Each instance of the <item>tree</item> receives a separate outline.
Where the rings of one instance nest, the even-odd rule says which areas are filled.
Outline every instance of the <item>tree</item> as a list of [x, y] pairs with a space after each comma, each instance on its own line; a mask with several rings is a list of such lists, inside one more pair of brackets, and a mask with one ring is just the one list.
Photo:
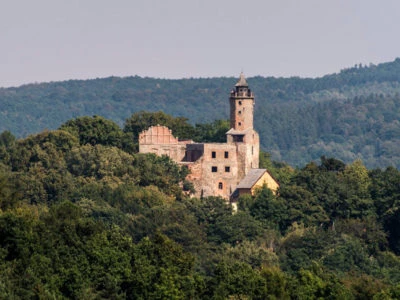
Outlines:
[[250, 208], [250, 214], [257, 220], [258, 220], [268, 228], [279, 230], [283, 231], [286, 228], [287, 210], [285, 203], [282, 199], [277, 198], [267, 186], [264, 185], [256, 191], [255, 196], [254, 202]]
[[134, 248], [132, 264], [132, 280], [127, 295], [127, 299], [186, 299], [191, 298], [195, 295], [196, 287], [196, 281], [193, 275], [193, 256], [183, 251], [181, 247], [169, 239], [165, 236], [158, 233], [151, 239], [145, 238]]
[[63, 124], [59, 129], [66, 131], [72, 134], [78, 138], [81, 145], [89, 144], [93, 146], [99, 144], [104, 145], [115, 146], [121, 148], [123, 139], [123, 132], [119, 126], [115, 123], [102, 117], [94, 115], [96, 116], [90, 117], [85, 116], [70, 120]]
[[294, 185], [290, 186], [286, 186], [282, 187], [279, 191], [279, 196], [277, 200], [284, 201], [287, 208], [287, 216], [284, 221], [286, 222], [285, 228], [289, 227], [293, 222], [302, 223], [306, 226], [316, 226], [325, 225], [329, 223], [329, 218], [327, 214], [323, 208], [318, 202], [317, 198], [314, 194], [307, 190], [301, 187]]
[[343, 199], [340, 209], [345, 217], [361, 217], [374, 214], [374, 208], [372, 199], [370, 198], [369, 189], [371, 182], [367, 169], [360, 160], [356, 160], [351, 164], [347, 165], [341, 176], [340, 176], [344, 183], [341, 187], [339, 192]]
[[193, 140], [204, 143], [219, 143], [226, 142], [227, 136], [226, 138], [226, 133], [230, 128], [230, 124], [229, 120], [216, 120], [212, 123], [200, 124], [196, 124], [195, 127]]
[[12, 146], [15, 143], [16, 139], [16, 138], [10, 131], [6, 130], [7, 131], [3, 131], [0, 135], [0, 147], [2, 146], [7, 148], [8, 147]]

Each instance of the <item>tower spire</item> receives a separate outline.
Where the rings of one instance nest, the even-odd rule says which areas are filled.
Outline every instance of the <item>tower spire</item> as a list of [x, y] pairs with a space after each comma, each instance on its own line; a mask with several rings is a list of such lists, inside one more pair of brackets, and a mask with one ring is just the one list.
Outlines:
[[247, 87], [248, 85], [243, 72], [241, 72], [240, 75], [239, 80], [236, 84], [235, 86], [237, 87], [241, 86], [243, 87]]

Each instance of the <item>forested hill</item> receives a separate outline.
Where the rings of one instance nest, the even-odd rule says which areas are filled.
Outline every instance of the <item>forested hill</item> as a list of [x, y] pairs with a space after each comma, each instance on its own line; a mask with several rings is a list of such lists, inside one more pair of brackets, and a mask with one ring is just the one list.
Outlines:
[[[294, 166], [300, 166], [323, 155], [336, 157], [346, 162], [359, 158], [370, 168], [392, 166], [400, 167], [400, 122], [400, 58], [392, 62], [367, 66], [357, 66], [343, 70], [339, 73], [314, 79], [294, 77], [290, 78], [256, 77], [247, 79], [256, 97], [255, 127], [259, 132], [263, 150], [270, 152], [275, 160], [282, 160]], [[216, 119], [228, 119], [228, 94], [238, 78], [226, 78], [188, 79], [174, 80], [135, 77], [122, 78], [114, 77], [101, 79], [68, 81], [25, 85], [20, 87], [0, 89], [0, 131], [9, 130], [19, 138], [48, 129], [56, 129], [64, 122], [78, 116], [99, 115], [123, 125], [125, 120], [133, 113], [139, 111], [163, 111], [171, 115], [187, 117], [192, 123], [206, 123]]]

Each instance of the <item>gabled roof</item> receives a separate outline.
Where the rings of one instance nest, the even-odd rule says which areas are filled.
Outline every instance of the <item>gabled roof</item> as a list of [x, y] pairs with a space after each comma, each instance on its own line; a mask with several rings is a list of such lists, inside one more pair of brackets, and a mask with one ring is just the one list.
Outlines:
[[239, 80], [236, 84], [235, 86], [243, 87], [247, 87], [248, 85], [244, 75], [243, 72], [241, 72]]
[[251, 189], [257, 182], [267, 171], [267, 169], [250, 169], [250, 171], [248, 173], [242, 180], [238, 185], [236, 188], [239, 189]]

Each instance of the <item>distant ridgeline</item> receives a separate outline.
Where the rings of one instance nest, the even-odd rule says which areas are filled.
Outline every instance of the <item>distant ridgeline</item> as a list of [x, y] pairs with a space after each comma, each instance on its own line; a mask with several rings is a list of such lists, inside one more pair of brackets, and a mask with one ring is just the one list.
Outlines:
[[[254, 77], [247, 80], [257, 94], [255, 110], [255, 129], [259, 132], [262, 150], [270, 152], [273, 159], [284, 161], [294, 166], [301, 166], [310, 161], [319, 159], [322, 155], [335, 157], [348, 163], [360, 157], [368, 168], [392, 166], [400, 167], [400, 66], [400, 58], [392, 62], [367, 66], [357, 65], [334, 74], [315, 79], [294, 77], [290, 78]], [[99, 115], [116, 122], [121, 126], [132, 113], [140, 111], [162, 111], [168, 114], [185, 117], [193, 123], [206, 123], [223, 118], [228, 119], [229, 108], [225, 92], [230, 89], [233, 78], [218, 78], [169, 80], [165, 79], [143, 78], [137, 76], [122, 78], [115, 77], [89, 80], [75, 80], [37, 84], [30, 84], [15, 88], [0, 88], [0, 132], [8, 130], [17, 137], [22, 137], [48, 129], [55, 129], [68, 120], [80, 116]]]

